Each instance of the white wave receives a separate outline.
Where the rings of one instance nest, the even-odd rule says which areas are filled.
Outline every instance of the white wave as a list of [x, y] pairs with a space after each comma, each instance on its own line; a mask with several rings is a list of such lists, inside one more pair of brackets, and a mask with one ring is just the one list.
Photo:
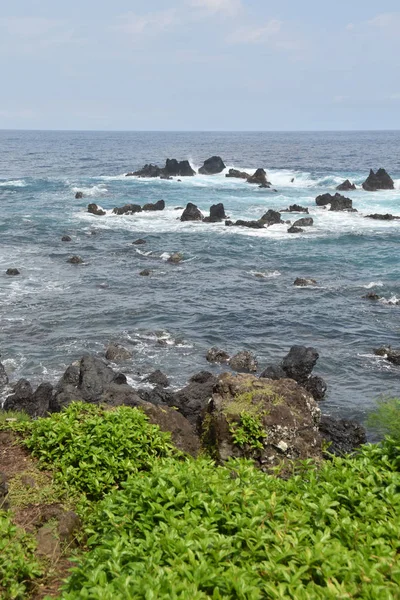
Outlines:
[[136, 248], [136, 252], [141, 255], [144, 256], [149, 256], [153, 254], [153, 252], [151, 251], [144, 251], [137, 249]]
[[23, 180], [7, 180], [9, 181], [4, 181], [0, 182], [0, 187], [26, 187], [28, 184]]
[[375, 287], [383, 287], [384, 284], [381, 282], [370, 282], [370, 283], [363, 286], [363, 288], [368, 289], [374, 288]]
[[95, 185], [91, 187], [86, 187], [82, 186], [78, 187], [76, 186], [72, 187], [72, 192], [74, 193], [78, 192], [82, 192], [84, 196], [85, 197], [89, 196], [90, 197], [95, 197], [97, 196], [106, 194], [108, 191], [107, 187], [103, 184], [98, 184], [100, 185]]
[[400, 305], [400, 300], [396, 295], [392, 295], [389, 299], [382, 298], [379, 300], [382, 304], [391, 305]]
[[282, 274], [278, 270], [262, 272], [253, 270], [248, 273], [255, 277], [268, 279], [269, 278], [274, 278], [279, 276]]

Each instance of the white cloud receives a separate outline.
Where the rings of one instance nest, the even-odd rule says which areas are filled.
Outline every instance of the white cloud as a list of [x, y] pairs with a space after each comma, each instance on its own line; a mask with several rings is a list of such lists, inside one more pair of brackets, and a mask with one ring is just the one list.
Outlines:
[[139, 36], [145, 34], [156, 34], [166, 30], [176, 24], [176, 12], [173, 8], [169, 10], [153, 12], [141, 15], [131, 12], [121, 15], [117, 19], [117, 24], [114, 28], [120, 31], [135, 36]]
[[233, 44], [253, 44], [269, 42], [274, 39], [279, 42], [278, 37], [282, 28], [282, 22], [276, 19], [272, 19], [263, 26], [261, 27], [246, 27], [237, 30], [228, 36], [227, 41]]
[[238, 14], [242, 8], [241, 0], [188, 0], [191, 7], [202, 9], [208, 13], [212, 14], [221, 13], [227, 16], [234, 16]]

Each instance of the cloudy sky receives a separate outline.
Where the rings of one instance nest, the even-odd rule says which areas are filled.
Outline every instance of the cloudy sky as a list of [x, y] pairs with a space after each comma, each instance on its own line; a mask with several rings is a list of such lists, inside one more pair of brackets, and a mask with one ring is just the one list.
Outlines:
[[338, 0], [329, 3], [318, 0], [116, 0], [69, 0], [65, 2], [50, 0], [15, 0], [0, 3], [0, 70], [2, 82], [0, 97], [0, 128], [37, 129], [168, 130], [310, 130], [343, 129], [400, 129], [400, 8], [398, 0]]

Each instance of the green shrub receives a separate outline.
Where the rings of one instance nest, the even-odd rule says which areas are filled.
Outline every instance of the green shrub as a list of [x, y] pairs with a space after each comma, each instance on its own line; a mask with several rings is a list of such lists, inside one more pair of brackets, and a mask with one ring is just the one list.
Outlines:
[[385, 438], [382, 444], [384, 449], [393, 462], [394, 466], [400, 471], [400, 398], [382, 398], [377, 401], [377, 408], [368, 416], [367, 424]]
[[150, 424], [146, 415], [138, 409], [126, 407], [110, 410], [94, 405], [82, 403], [73, 403], [65, 411], [32, 422], [29, 436], [23, 442], [39, 460], [41, 465], [55, 469], [57, 478], [68, 489], [85, 493], [89, 499], [96, 500], [126, 479], [129, 474], [151, 469], [155, 458], [171, 456], [175, 453], [169, 434], [160, 431], [158, 426]]
[[17, 600], [26, 598], [31, 582], [36, 578], [42, 575], [42, 570], [34, 556], [35, 544], [34, 538], [15, 526], [11, 520], [10, 514], [4, 511], [0, 510], [0, 598], [3, 600]]
[[238, 423], [234, 422], [230, 424], [230, 432], [231, 432], [234, 444], [243, 447], [247, 446], [253, 449], [263, 449], [263, 441], [267, 436], [261, 421], [260, 415], [254, 415], [243, 410], [240, 414], [240, 422]]
[[89, 551], [66, 584], [62, 600], [122, 600], [128, 598], [151, 600], [175, 599], [188, 600], [259, 600], [263, 599], [328, 600], [355, 598], [374, 600], [392, 600], [399, 598], [400, 580], [400, 477], [380, 447], [364, 447], [357, 457], [344, 459], [335, 458], [318, 468], [304, 465], [302, 474], [285, 480], [261, 473], [248, 462], [232, 461], [222, 468], [205, 459], [178, 461], [162, 460], [143, 476], [130, 477], [119, 490], [112, 492], [98, 505], [88, 530]]

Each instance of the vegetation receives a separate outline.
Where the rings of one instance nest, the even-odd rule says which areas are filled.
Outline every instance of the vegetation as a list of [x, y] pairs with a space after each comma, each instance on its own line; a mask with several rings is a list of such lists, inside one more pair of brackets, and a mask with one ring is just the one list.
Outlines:
[[233, 422], [230, 426], [230, 430], [233, 439], [233, 443], [239, 446], [243, 447], [247, 446], [254, 450], [263, 448], [263, 441], [266, 437], [265, 429], [264, 428], [259, 415], [253, 415], [243, 410], [240, 415], [240, 423]]

